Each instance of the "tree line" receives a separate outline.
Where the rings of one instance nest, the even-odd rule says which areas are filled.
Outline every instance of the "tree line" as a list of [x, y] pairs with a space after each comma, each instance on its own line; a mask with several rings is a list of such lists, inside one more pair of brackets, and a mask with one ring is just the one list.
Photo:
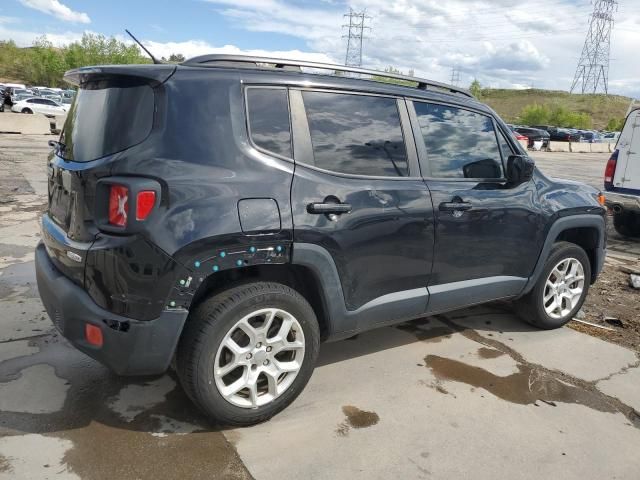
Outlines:
[[12, 41], [0, 41], [0, 76], [4, 79], [13, 80], [30, 85], [39, 85], [51, 87], [64, 87], [63, 77], [64, 72], [70, 69], [91, 65], [110, 64], [127, 64], [150, 63], [150, 59], [141, 52], [137, 45], [130, 45], [118, 40], [114, 37], [85, 33], [80, 40], [61, 47], [56, 47], [44, 36], [35, 40], [32, 47], [20, 48]]

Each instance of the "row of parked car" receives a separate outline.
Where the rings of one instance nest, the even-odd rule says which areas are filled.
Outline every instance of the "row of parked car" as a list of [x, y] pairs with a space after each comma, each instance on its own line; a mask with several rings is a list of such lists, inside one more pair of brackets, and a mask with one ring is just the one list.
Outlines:
[[9, 106], [12, 112], [29, 114], [38, 113], [46, 115], [61, 115], [67, 112], [75, 95], [75, 89], [64, 90], [59, 88], [37, 87], [33, 87], [27, 88], [23, 85], [12, 84], [8, 85], [4, 85], [0, 84], [0, 111], [4, 111], [5, 106]]
[[537, 150], [547, 148], [550, 141], [578, 142], [595, 143], [616, 143], [621, 132], [601, 132], [590, 130], [581, 130], [551, 126], [531, 126], [509, 125], [509, 126], [518, 140], [523, 140], [528, 142], [528, 147]]

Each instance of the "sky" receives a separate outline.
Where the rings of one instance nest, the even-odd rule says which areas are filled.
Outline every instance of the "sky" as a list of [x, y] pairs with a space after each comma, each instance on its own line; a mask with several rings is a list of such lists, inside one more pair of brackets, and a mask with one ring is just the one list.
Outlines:
[[[475, 77], [485, 86], [499, 88], [526, 88], [569, 89], [579, 60], [593, 7], [589, 0], [314, 0], [94, 0], [3, 0], [0, 4], [0, 40], [13, 39], [19, 46], [29, 46], [36, 37], [44, 34], [57, 46], [80, 39], [84, 32], [98, 33], [128, 41], [123, 29], [128, 28], [158, 57], [179, 53], [188, 57], [209, 53], [246, 53], [344, 64], [346, 49], [345, 15], [350, 9], [367, 14], [362, 67], [380, 69], [390, 66], [437, 81], [449, 82], [453, 67], [459, 69], [460, 85], [467, 87]], [[640, 98], [640, 0], [619, 0], [611, 39], [610, 92]]]

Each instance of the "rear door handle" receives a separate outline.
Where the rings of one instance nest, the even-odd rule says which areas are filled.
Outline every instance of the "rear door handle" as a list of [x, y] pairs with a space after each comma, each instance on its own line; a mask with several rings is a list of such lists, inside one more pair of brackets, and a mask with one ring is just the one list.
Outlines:
[[472, 204], [468, 202], [444, 202], [439, 204], [439, 211], [466, 211], [472, 209]]
[[352, 208], [351, 204], [343, 203], [311, 203], [307, 205], [307, 212], [311, 214], [340, 214], [347, 213], [351, 212]]

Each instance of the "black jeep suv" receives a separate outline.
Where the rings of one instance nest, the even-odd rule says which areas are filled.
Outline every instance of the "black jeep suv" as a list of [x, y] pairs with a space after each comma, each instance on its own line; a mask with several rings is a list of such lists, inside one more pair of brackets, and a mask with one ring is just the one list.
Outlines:
[[[539, 172], [497, 115], [463, 90], [426, 80], [333, 65], [250, 57], [217, 55], [193, 58], [180, 65], [107, 66], [73, 69], [64, 77], [79, 88], [59, 142], [54, 142], [48, 165], [49, 207], [42, 219], [42, 240], [36, 251], [37, 280], [41, 297], [54, 324], [77, 348], [123, 375], [161, 374], [173, 360], [183, 387], [195, 404], [218, 422], [246, 426], [269, 418], [293, 401], [311, 377], [321, 342], [342, 339], [361, 331], [498, 299], [510, 299], [523, 319], [544, 329], [562, 326], [577, 312], [601, 269], [605, 254], [605, 211], [598, 191], [581, 184], [550, 179]], [[416, 83], [413, 88], [363, 79], [364, 75], [383, 75]], [[357, 76], [321, 75], [320, 70], [356, 72]]]

